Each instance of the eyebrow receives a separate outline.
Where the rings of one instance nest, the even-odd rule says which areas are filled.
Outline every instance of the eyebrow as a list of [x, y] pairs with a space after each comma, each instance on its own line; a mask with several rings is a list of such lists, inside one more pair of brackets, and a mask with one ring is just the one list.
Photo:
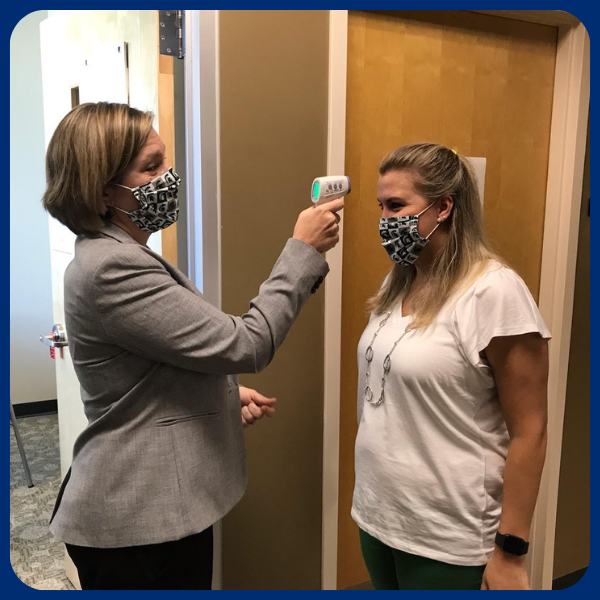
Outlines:
[[142, 163], [146, 163], [151, 162], [155, 160], [159, 160], [163, 158], [164, 157], [164, 153], [159, 150], [156, 150], [140, 158], [140, 162]]
[[164, 155], [164, 153], [158, 150], [155, 151], [149, 154], [145, 157], [145, 160], [152, 159], [162, 158]]
[[401, 202], [405, 202], [407, 201], [403, 198], [399, 197], [389, 197], [391, 198], [387, 198], [384, 200], [378, 198], [377, 201], [378, 202], [380, 203], [397, 201]]

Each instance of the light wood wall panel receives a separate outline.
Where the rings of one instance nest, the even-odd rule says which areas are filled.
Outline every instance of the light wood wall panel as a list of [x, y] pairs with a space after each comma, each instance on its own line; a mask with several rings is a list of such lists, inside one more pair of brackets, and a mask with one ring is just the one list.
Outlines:
[[354, 443], [357, 429], [356, 416], [357, 380], [356, 347], [367, 320], [365, 301], [378, 289], [391, 264], [380, 244], [377, 227], [380, 214], [375, 197], [379, 162], [388, 151], [406, 143], [429, 141], [444, 144], [463, 154], [487, 158], [484, 217], [486, 230], [497, 250], [524, 279], [537, 300], [539, 287], [557, 34], [556, 28], [463, 11], [350, 11], [349, 22], [346, 154], [347, 172], [354, 185], [345, 210], [344, 235], [340, 449], [340, 477], [338, 587], [345, 588], [369, 579], [360, 556], [357, 527], [349, 516], [354, 482]]
[[[175, 125], [174, 102], [174, 74], [173, 65], [174, 57], [160, 54], [157, 47], [158, 65], [158, 124], [160, 136], [166, 147], [166, 158], [176, 172], [175, 155]], [[178, 264], [177, 238], [178, 230], [178, 222], [161, 232], [162, 244], [162, 255], [174, 265]], [[157, 29], [159, 25], [157, 16]]]

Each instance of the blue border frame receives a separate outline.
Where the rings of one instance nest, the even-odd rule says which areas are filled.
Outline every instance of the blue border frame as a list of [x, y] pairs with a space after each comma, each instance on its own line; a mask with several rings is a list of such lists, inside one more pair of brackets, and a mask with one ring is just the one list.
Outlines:
[[[9, 597], [17, 593], [21, 597], [41, 592], [28, 587], [17, 578], [12, 569], [9, 555], [3, 574], [5, 578], [4, 588]], [[574, 598], [593, 596], [593, 569], [590, 565], [585, 576], [575, 585], [558, 593]], [[595, 7], [590, 3], [579, 2], [567, 12], [573, 14], [583, 22], [586, 27], [591, 39], [591, 31], [596, 21]], [[14, 11], [7, 10], [7, 6], [2, 28], [9, 36], [9, 40], [15, 27], [22, 18], [33, 11], [25, 8], [18, 8]], [[7, 385], [10, 379], [9, 363], [10, 359], [8, 345], [3, 348], [4, 358], [3, 363]], [[282, 595], [296, 596], [312, 592], [300, 591], [285, 591], [269, 592], [253, 591], [244, 593], [256, 594], [271, 593]], [[8, 165], [10, 158], [10, 148], [5, 143], [2, 150], [4, 157], [3, 164]], [[3, 235], [2, 242], [6, 255], [10, 253], [9, 235]], [[430, 4], [430, 10], [450, 9], [444, 2]], [[118, 591], [114, 592], [104, 592], [120, 595], [140, 594], [143, 592], [131, 592]], [[592, 403], [591, 413], [590, 417], [596, 422], [597, 407]], [[10, 100], [5, 95], [6, 111], [10, 117]], [[592, 512], [592, 534], [596, 529], [596, 520]], [[10, 510], [8, 497], [5, 501], [5, 515]], [[596, 328], [596, 319], [591, 320], [592, 333]], [[4, 294], [3, 301], [8, 309], [8, 295]], [[437, 592], [420, 592], [420, 597], [424, 595], [432, 595]], [[257, 562], [257, 568], [268, 568], [268, 565], [261, 565]], [[597, 450], [594, 443], [591, 450], [594, 455]], [[225, 594], [235, 594], [240, 592], [226, 591]], [[145, 594], [161, 594], [161, 592], [154, 591]], [[592, 291], [596, 287], [592, 277]], [[592, 395], [595, 395], [595, 386], [592, 386]], [[450, 594], [459, 594], [463, 592], [446, 592]], [[273, 7], [268, 10], [281, 9], [281, 7]], [[172, 592], [162, 592], [162, 594], [168, 594]], [[74, 7], [74, 11], [80, 7]], [[594, 479], [591, 486], [594, 487]]]

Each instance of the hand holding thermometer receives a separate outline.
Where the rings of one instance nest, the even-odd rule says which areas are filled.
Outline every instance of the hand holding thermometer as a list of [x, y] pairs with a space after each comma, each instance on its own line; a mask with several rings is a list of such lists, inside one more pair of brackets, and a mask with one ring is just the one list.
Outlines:
[[345, 176], [328, 176], [317, 178], [313, 181], [311, 195], [312, 202], [317, 206], [345, 196], [351, 192], [351, 185], [349, 177]]

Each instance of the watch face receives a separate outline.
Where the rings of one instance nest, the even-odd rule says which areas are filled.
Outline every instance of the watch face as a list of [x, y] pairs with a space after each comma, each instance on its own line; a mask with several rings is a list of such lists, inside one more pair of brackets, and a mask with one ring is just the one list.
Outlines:
[[507, 534], [499, 536], [501, 539], [500, 547], [507, 553], [519, 556], [527, 553], [528, 549], [529, 543], [518, 537]]

